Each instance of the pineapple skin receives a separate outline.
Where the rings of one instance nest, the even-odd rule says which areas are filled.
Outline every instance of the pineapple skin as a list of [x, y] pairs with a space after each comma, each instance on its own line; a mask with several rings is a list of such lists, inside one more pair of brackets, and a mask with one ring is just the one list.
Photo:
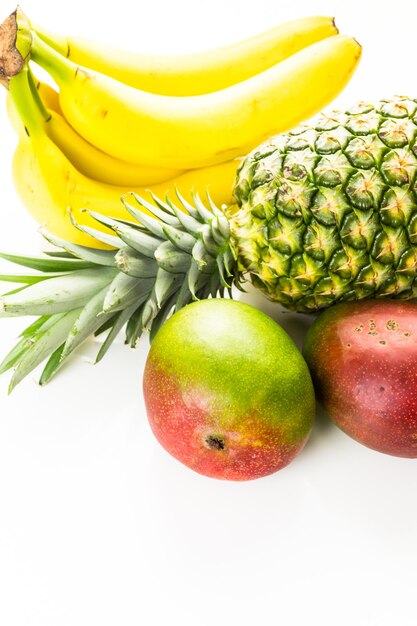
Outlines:
[[341, 301], [380, 297], [412, 299], [417, 297], [417, 102], [402, 96], [372, 104], [362, 102], [346, 111], [336, 111], [322, 115], [314, 125], [302, 125], [291, 132], [271, 138], [249, 154], [238, 169], [234, 192], [238, 208], [230, 212], [232, 244], [239, 263], [239, 271], [249, 273], [252, 283], [274, 301], [299, 312], [314, 312]]

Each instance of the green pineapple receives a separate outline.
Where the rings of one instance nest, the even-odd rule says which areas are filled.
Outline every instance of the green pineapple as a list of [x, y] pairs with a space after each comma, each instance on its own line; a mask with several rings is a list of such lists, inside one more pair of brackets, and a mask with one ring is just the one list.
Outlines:
[[417, 161], [417, 102], [406, 98], [398, 98], [373, 105], [361, 103], [345, 112], [334, 112], [322, 116], [313, 127], [304, 125], [290, 133], [272, 139], [252, 152], [239, 167], [235, 196], [240, 209], [232, 221], [233, 244], [241, 267], [250, 272], [252, 282], [271, 298], [296, 311], [313, 312], [339, 301], [378, 297], [414, 298], [417, 294], [417, 193], [416, 183]]
[[[196, 196], [192, 205], [179, 196], [175, 203], [154, 198], [155, 206], [136, 196], [137, 208], [124, 199], [130, 220], [112, 220], [93, 213], [93, 217], [113, 231], [112, 235], [77, 226], [97, 239], [114, 246], [115, 250], [85, 248], [47, 236], [58, 249], [41, 259], [2, 255], [12, 261], [39, 271], [36, 276], [4, 276], [0, 278], [24, 283], [23, 289], [0, 298], [0, 316], [40, 315], [0, 366], [0, 373], [14, 366], [11, 389], [38, 364], [49, 357], [40, 382], [47, 382], [71, 353], [90, 334], [108, 333], [97, 357], [101, 359], [117, 334], [126, 324], [126, 342], [134, 347], [144, 329], [150, 331], [151, 339], [168, 316], [195, 299], [222, 296], [248, 278], [270, 298], [298, 312], [314, 312], [340, 301], [380, 297], [412, 299], [417, 296], [417, 102], [404, 97], [373, 105], [362, 103], [350, 110], [322, 116], [314, 126], [303, 125], [292, 132], [273, 138], [253, 151], [239, 166], [235, 188], [236, 205], [219, 209], [207, 198], [207, 206]], [[141, 211], [144, 206], [154, 217]]]

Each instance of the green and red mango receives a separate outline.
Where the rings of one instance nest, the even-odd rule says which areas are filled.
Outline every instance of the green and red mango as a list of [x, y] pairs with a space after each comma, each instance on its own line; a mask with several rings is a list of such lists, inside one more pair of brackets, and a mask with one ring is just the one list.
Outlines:
[[181, 462], [198, 472], [213, 477], [232, 480], [246, 480], [268, 475], [286, 466], [302, 449], [311, 431], [315, 410], [314, 392], [307, 366], [296, 346], [282, 328], [266, 315], [253, 307], [236, 301], [223, 299], [211, 299], [194, 303], [181, 310], [163, 325], [152, 344], [145, 370], [143, 388], [149, 421], [154, 434], [165, 449]]

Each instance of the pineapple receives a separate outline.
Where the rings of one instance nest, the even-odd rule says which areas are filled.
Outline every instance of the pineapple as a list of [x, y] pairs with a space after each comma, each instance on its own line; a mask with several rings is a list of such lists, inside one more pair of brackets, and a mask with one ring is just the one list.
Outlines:
[[130, 193], [123, 198], [129, 220], [110, 219], [91, 212], [92, 217], [109, 229], [109, 235], [81, 225], [77, 227], [114, 249], [106, 250], [87, 248], [44, 235], [58, 249], [38, 258], [1, 255], [12, 262], [38, 270], [38, 274], [0, 277], [26, 286], [0, 298], [0, 317], [32, 315], [41, 316], [22, 333], [21, 339], [0, 365], [0, 373], [15, 367], [10, 389], [49, 356], [40, 380], [42, 385], [48, 381], [77, 346], [92, 334], [108, 333], [96, 358], [100, 360], [119, 331], [126, 325], [126, 343], [135, 346], [143, 330], [149, 330], [151, 339], [170, 314], [196, 299], [223, 296], [248, 278], [272, 300], [298, 312], [316, 312], [339, 301], [381, 297], [412, 299], [417, 296], [417, 157], [417, 102], [401, 97], [374, 105], [361, 103], [345, 112], [336, 111], [321, 117], [314, 126], [304, 125], [287, 134], [274, 137], [249, 154], [238, 169], [235, 187], [235, 206], [216, 208], [208, 195], [206, 204], [196, 195], [191, 205], [178, 192], [176, 201], [153, 198], [153, 203]]
[[314, 126], [303, 125], [288, 134], [275, 137], [252, 152], [240, 166], [234, 196], [240, 208], [232, 220], [233, 245], [238, 257], [240, 268], [249, 272], [254, 285], [266, 293], [269, 298], [295, 311], [313, 312], [339, 301], [381, 297], [415, 298], [417, 294], [417, 193], [416, 183], [417, 161], [417, 102], [405, 97], [374, 104], [361, 103], [345, 112], [333, 112], [320, 118]]

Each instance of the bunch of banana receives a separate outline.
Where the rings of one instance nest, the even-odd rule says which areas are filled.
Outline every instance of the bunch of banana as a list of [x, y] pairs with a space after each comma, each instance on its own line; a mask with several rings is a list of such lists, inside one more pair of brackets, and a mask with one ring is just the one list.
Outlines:
[[[130, 190], [142, 195], [148, 190], [161, 197], [177, 188], [186, 199], [194, 192], [205, 194], [207, 189], [217, 205], [229, 204], [239, 159], [266, 137], [289, 129], [317, 112], [335, 98], [348, 82], [360, 57], [360, 46], [354, 39], [339, 34], [332, 18], [311, 17], [280, 26], [246, 41], [203, 54], [175, 57], [152, 57], [119, 52], [80, 39], [57, 37], [30, 23], [18, 8], [0, 27], [0, 75], [9, 92], [9, 112], [20, 135], [13, 166], [15, 184], [22, 200], [34, 217], [53, 234], [82, 245], [97, 246], [97, 240], [87, 234], [94, 225], [85, 209], [124, 220], [125, 214], [120, 198]], [[32, 75], [32, 64], [37, 64], [47, 71], [58, 86], [59, 94], [46, 85], [36, 82]], [[88, 229], [81, 232], [72, 226], [73, 218]], [[105, 243], [112, 246], [110, 235]]]

